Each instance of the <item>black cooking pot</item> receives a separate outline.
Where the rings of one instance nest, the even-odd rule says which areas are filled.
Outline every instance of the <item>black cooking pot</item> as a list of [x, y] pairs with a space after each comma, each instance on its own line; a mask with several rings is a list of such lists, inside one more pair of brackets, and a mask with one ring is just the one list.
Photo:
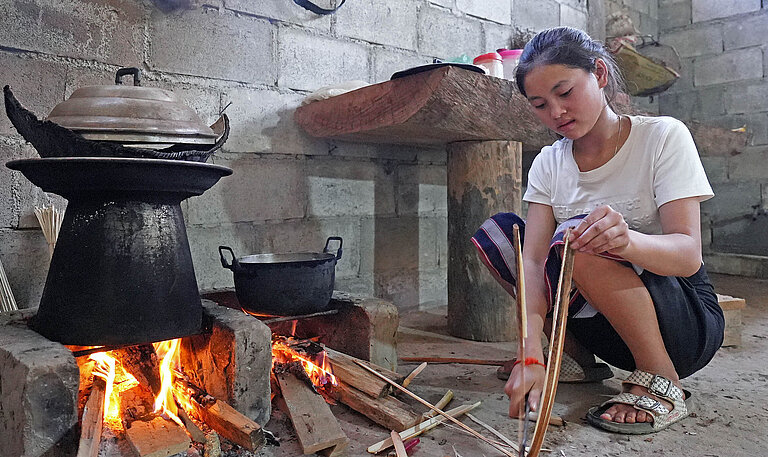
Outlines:
[[[258, 254], [237, 258], [232, 249], [226, 246], [219, 246], [222, 266], [233, 271], [236, 296], [244, 310], [256, 313], [283, 316], [303, 315], [328, 310], [335, 282], [335, 265], [342, 256], [342, 237], [328, 237], [322, 253]], [[332, 240], [339, 241], [339, 246], [335, 254], [329, 252], [329, 245]], [[229, 264], [223, 252], [228, 250], [232, 258]]]

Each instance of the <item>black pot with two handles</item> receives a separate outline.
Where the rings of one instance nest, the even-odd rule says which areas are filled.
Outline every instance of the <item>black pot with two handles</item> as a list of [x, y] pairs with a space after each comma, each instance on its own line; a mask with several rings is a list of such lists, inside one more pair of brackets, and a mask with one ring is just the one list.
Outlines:
[[[288, 316], [308, 314], [325, 311], [330, 308], [335, 279], [335, 265], [342, 256], [342, 237], [328, 237], [322, 253], [309, 252], [274, 254], [256, 254], [238, 258], [229, 246], [219, 246], [222, 267], [233, 271], [236, 296], [243, 309], [254, 313], [281, 316]], [[329, 247], [332, 241], [338, 241], [338, 247], [334, 254]], [[225, 250], [232, 258], [228, 261], [225, 255]]]

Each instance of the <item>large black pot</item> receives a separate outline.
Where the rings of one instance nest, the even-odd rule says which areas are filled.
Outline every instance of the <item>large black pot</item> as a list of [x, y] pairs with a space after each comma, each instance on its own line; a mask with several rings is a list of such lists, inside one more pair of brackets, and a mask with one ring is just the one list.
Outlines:
[[[243, 309], [254, 313], [284, 316], [302, 315], [329, 310], [334, 285], [336, 263], [342, 256], [342, 237], [328, 237], [322, 253], [258, 254], [237, 258], [232, 249], [226, 246], [219, 246], [222, 266], [233, 271], [236, 295]], [[335, 254], [329, 252], [329, 244], [332, 240], [339, 241], [339, 246]], [[229, 251], [232, 260], [228, 263], [223, 251]]]

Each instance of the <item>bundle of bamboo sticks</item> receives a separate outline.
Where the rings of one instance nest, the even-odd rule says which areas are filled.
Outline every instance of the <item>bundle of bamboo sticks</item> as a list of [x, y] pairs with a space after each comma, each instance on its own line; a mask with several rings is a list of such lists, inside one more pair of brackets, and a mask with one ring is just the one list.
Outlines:
[[34, 211], [39, 222], [49, 247], [49, 255], [52, 257], [64, 213], [52, 205], [48, 206], [40, 207], [35, 207]]
[[14, 297], [6, 274], [1, 262], [0, 263], [0, 312], [4, 312], [8, 311], [17, 310], [18, 308]]

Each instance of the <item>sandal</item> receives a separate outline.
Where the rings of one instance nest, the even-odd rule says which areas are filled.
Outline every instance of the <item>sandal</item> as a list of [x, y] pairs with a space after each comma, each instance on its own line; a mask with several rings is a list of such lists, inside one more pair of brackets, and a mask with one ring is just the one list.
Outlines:
[[[672, 410], [668, 409], [657, 400], [645, 395], [640, 396], [627, 392], [620, 393], [599, 406], [594, 407], [589, 410], [586, 417], [588, 423], [596, 427], [612, 432], [627, 434], [642, 434], [655, 433], [688, 416], [691, 396], [689, 392], [682, 390], [665, 377], [648, 373], [640, 370], [636, 370], [621, 384], [645, 387], [649, 393], [674, 404]], [[619, 423], [601, 418], [602, 414], [613, 405], [618, 403], [630, 405], [639, 410], [645, 411], [653, 416], [653, 422], [629, 423]]]
[[[613, 377], [613, 373], [608, 365], [604, 363], [594, 363], [592, 366], [584, 367], [580, 365], [570, 356], [567, 353], [563, 352], [559, 378], [559, 382], [566, 383], [584, 383], [599, 382]], [[497, 369], [497, 377], [502, 380], [507, 381], [511, 373], [511, 370], [516, 359], [514, 358]]]

